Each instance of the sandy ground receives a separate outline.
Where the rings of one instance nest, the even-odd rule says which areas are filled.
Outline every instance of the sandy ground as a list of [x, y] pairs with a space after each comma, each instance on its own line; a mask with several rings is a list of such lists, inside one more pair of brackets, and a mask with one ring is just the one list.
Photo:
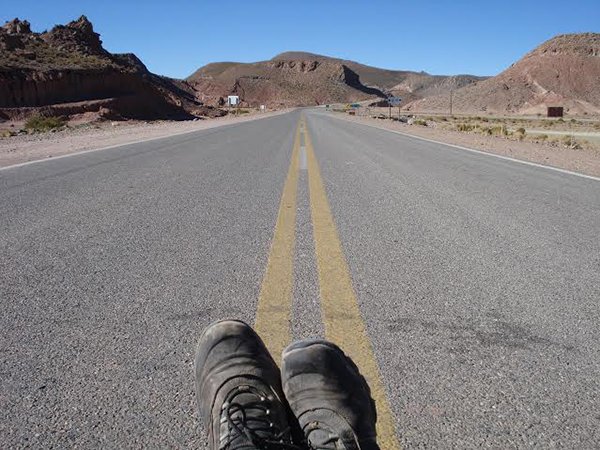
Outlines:
[[284, 113], [289, 110], [281, 110], [264, 113], [255, 113], [239, 116], [227, 116], [220, 118], [180, 122], [168, 121], [146, 122], [110, 122], [91, 124], [61, 131], [0, 138], [0, 167], [5, 167], [26, 162], [59, 156], [71, 153], [120, 145], [206, 129], [224, 125], [249, 121]]
[[378, 119], [362, 116], [351, 116], [340, 113], [331, 113], [350, 121], [366, 123], [416, 136], [497, 154], [556, 167], [594, 176], [600, 176], [600, 151], [591, 149], [574, 149], [531, 142], [521, 142], [494, 136], [486, 136], [461, 132], [401, 123], [382, 119]]

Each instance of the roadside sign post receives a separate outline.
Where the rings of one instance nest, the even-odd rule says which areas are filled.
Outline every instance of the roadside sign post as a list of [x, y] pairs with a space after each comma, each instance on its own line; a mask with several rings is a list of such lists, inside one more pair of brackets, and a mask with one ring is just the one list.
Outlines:
[[389, 96], [387, 99], [389, 110], [389, 118], [391, 121], [392, 115], [392, 106], [398, 106], [398, 119], [400, 119], [400, 104], [402, 100], [400, 97]]
[[230, 109], [233, 105], [233, 107], [237, 107], [236, 110], [236, 115], [238, 114], [239, 108], [239, 96], [235, 95], [229, 95], [227, 99], [227, 102]]

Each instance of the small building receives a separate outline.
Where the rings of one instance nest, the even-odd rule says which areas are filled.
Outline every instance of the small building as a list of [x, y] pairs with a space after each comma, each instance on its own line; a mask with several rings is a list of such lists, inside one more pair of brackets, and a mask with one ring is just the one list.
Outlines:
[[229, 95], [227, 101], [228, 106], [235, 106], [239, 104], [239, 96], [235, 95]]
[[547, 117], [563, 117], [564, 115], [564, 108], [562, 107], [548, 107], [547, 110]]

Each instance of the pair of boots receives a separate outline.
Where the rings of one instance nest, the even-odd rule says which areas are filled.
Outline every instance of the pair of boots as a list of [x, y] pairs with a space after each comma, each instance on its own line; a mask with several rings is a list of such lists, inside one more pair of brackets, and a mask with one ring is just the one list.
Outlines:
[[195, 360], [196, 392], [201, 416], [207, 431], [211, 450], [289, 449], [378, 450], [375, 427], [376, 417], [375, 404], [371, 397], [369, 387], [353, 362], [334, 344], [321, 340], [306, 340], [293, 343], [283, 351], [281, 372], [258, 335], [246, 324], [240, 321], [227, 320], [214, 323], [205, 330], [198, 344]]

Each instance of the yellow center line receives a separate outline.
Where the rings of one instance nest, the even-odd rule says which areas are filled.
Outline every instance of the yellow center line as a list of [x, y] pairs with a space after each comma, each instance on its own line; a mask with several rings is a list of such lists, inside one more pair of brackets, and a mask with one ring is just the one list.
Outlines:
[[255, 329], [262, 338], [274, 358], [278, 360], [283, 350], [291, 342], [291, 314], [293, 298], [293, 258], [295, 238], [296, 204], [298, 177], [298, 165], [300, 142], [300, 122], [297, 128], [288, 174], [284, 186], [266, 270], [263, 280], [259, 297], [255, 321]]
[[383, 450], [399, 450], [400, 446], [396, 435], [393, 417], [364, 321], [363, 321], [349, 271], [329, 205], [325, 189], [307, 127], [305, 127], [304, 136], [307, 158], [311, 209], [322, 310], [326, 338], [340, 346], [355, 362], [371, 388], [371, 393], [376, 403], [378, 419], [377, 424], [378, 443]]

